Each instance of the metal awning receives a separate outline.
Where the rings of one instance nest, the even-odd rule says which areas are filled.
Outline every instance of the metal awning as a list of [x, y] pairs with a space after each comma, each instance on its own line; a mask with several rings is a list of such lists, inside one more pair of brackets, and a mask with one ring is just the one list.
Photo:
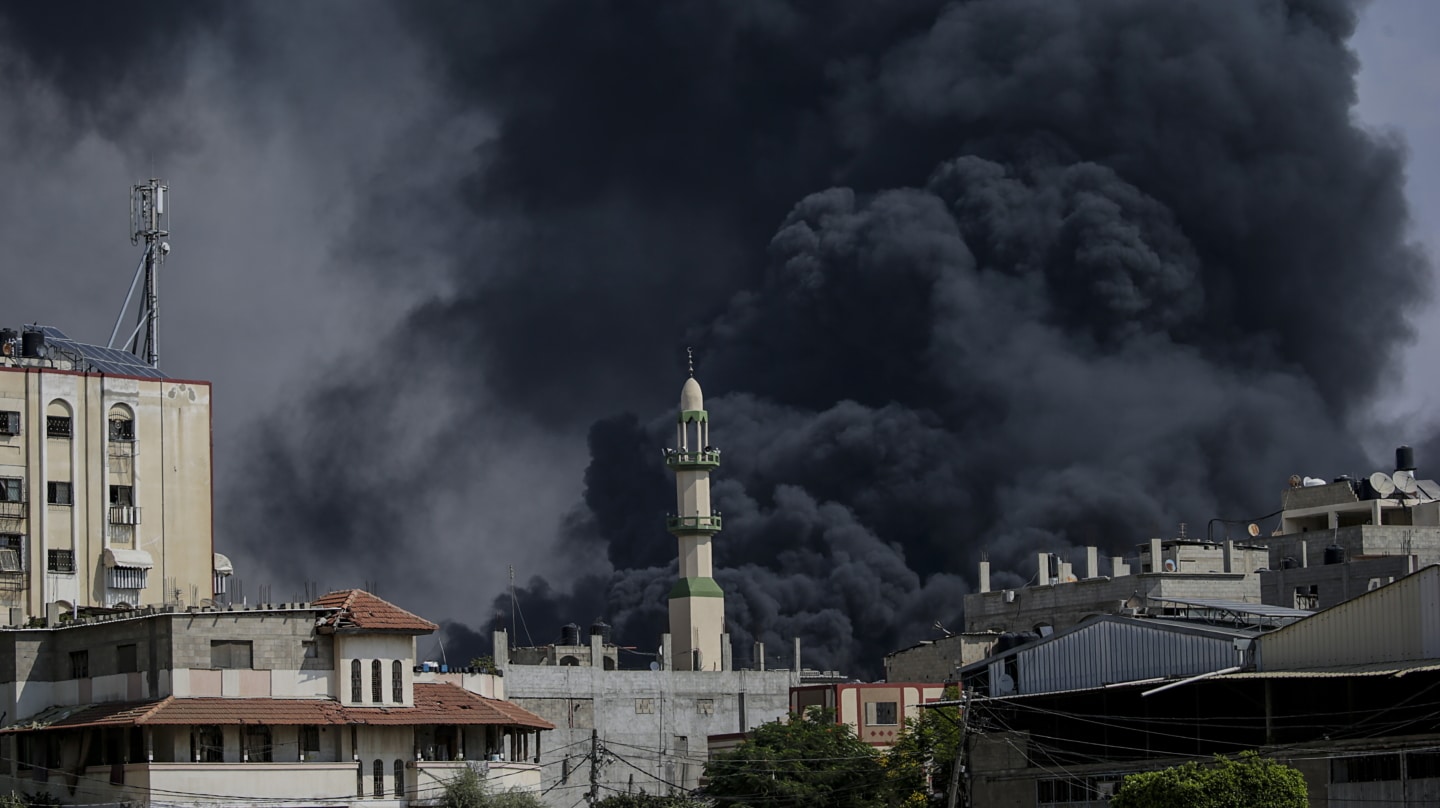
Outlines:
[[232, 575], [234, 570], [232, 563], [228, 557], [219, 553], [213, 553], [213, 568], [215, 572], [224, 575]]
[[151, 555], [147, 551], [139, 550], [130, 550], [114, 548], [106, 548], [104, 552], [104, 563], [107, 568], [151, 569], [154, 565]]

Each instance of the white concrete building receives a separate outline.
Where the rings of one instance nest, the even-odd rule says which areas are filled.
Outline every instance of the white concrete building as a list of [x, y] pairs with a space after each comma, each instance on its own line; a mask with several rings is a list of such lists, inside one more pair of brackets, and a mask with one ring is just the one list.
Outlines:
[[50, 327], [36, 326], [24, 330], [0, 329], [0, 608], [0, 623], [15, 624], [98, 608], [129, 608], [147, 604], [210, 605], [232, 571], [228, 560], [214, 553], [212, 527], [211, 386], [206, 382], [170, 378], [129, 353], [83, 344]]
[[365, 592], [347, 589], [309, 603], [221, 610], [160, 608], [73, 621], [58, 628], [0, 630], [0, 695], [9, 725], [0, 731], [0, 755], [6, 761], [0, 791], [44, 792], [67, 804], [126, 802], [132, 805], [265, 804], [279, 808], [322, 805], [404, 805], [432, 801], [464, 766], [482, 767], [493, 788], [535, 790], [540, 785], [540, 734], [553, 725], [505, 700], [502, 678], [472, 672], [438, 674], [415, 665], [415, 637], [433, 632], [437, 626]]

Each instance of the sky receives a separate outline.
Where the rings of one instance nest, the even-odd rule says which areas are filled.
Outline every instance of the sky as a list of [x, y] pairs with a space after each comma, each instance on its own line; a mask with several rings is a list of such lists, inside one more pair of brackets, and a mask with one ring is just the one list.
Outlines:
[[[982, 552], [994, 561], [998, 586], [1024, 582], [1037, 549], [1069, 554], [1092, 542], [1115, 554], [1187, 522], [1267, 513], [1291, 472], [1325, 477], [1380, 469], [1398, 441], [1439, 455], [1429, 358], [1440, 346], [1431, 261], [1440, 227], [1440, 114], [1432, 66], [1440, 9], [1419, 0], [1266, 0], [1252, 4], [915, 0], [907, 4], [692, 1], [643, 10], [554, 1], [204, 5], [155, 0], [123, 8], [95, 3], [86, 24], [38, 5], [0, 8], [0, 148], [0, 242], [8, 246], [3, 324], [42, 321], [94, 342], [107, 338], [140, 251], [128, 243], [128, 186], [153, 175], [171, 185], [172, 250], [161, 277], [161, 368], [215, 383], [216, 549], [234, 558], [243, 594], [289, 601], [309, 589], [362, 585], [445, 624], [450, 653], [483, 653], [496, 614], [541, 644], [563, 623], [607, 619], [624, 643], [653, 646], [674, 572], [674, 543], [661, 527], [675, 495], [660, 460], [691, 345], [725, 461], [714, 488], [728, 525], [715, 550], [736, 648], [804, 641], [814, 663], [873, 676], [882, 653], [959, 624]], [[510, 614], [512, 573], [524, 615]]]

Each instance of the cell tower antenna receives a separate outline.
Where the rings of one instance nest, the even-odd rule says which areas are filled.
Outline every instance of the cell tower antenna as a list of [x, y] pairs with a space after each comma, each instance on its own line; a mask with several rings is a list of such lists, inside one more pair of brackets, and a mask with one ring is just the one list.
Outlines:
[[[131, 214], [132, 245], [144, 242], [145, 248], [107, 346], [111, 348], [127, 349], [153, 367], [158, 367], [158, 271], [170, 249], [170, 245], [165, 239], [169, 237], [168, 187], [159, 178], [152, 178], [147, 181], [133, 186], [131, 198]], [[116, 341], [122, 321], [129, 310], [143, 272], [144, 294], [137, 308], [136, 327], [127, 340], [117, 345]]]

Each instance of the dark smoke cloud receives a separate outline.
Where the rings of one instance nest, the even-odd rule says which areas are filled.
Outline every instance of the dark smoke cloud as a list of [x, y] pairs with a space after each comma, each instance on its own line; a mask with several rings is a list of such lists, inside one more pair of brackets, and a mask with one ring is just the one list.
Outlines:
[[[928, 634], [935, 620], [955, 628], [977, 553], [987, 548], [1002, 580], [1024, 580], [1033, 552], [1097, 543], [1111, 554], [1186, 520], [1265, 513], [1291, 472], [1338, 473], [1369, 468], [1355, 432], [1409, 336], [1407, 319], [1429, 295], [1428, 267], [1406, 240], [1401, 148], [1354, 125], [1353, 8], [1339, 0], [1245, 3], [1030, 0], [892, 3], [691, 0], [654, 6], [499, 1], [363, 7], [333, 31], [310, 20], [284, 49], [264, 45], [284, 24], [263, 15], [203, 15], [182, 25], [206, 35], [211, 58], [249, 78], [227, 103], [251, 113], [253, 99], [288, 99], [250, 122], [302, 120], [328, 137], [295, 140], [349, 201], [316, 272], [371, 302], [328, 322], [330, 352], [258, 419], [223, 493], [220, 535], [254, 571], [280, 581], [381, 579], [382, 593], [448, 621], [446, 644], [480, 654], [513, 565], [530, 635], [546, 643], [563, 622], [608, 619], [622, 642], [650, 650], [663, 627], [676, 550], [661, 526], [674, 492], [658, 451], [669, 441], [685, 343], [694, 343], [724, 463], [714, 482], [725, 525], [715, 550], [740, 663], [758, 638], [784, 662], [792, 636], [802, 637], [808, 665], [875, 674], [881, 654]], [[383, 139], [340, 161], [365, 119], [349, 110], [395, 109]], [[289, 75], [307, 75], [306, 47], [338, 57], [305, 94], [286, 90]], [[83, 88], [96, 67], [35, 59], [57, 85]], [[393, 45], [365, 50], [383, 69], [352, 79], [354, 49], [381, 30]]]

